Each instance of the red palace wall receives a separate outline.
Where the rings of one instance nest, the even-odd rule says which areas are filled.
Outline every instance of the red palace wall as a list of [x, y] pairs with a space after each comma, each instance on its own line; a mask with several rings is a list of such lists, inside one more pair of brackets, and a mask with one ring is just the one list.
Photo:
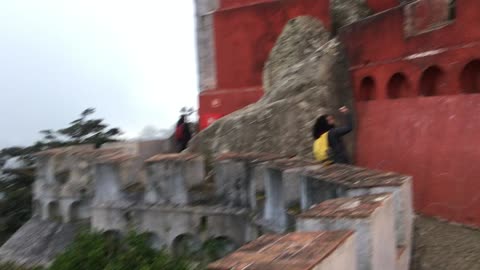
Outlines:
[[[340, 36], [346, 47], [357, 100], [358, 125], [356, 160], [359, 165], [371, 168], [396, 171], [414, 176], [414, 196], [416, 210], [425, 214], [480, 227], [480, 165], [480, 126], [480, 26], [480, 10], [478, 0], [457, 0], [456, 18], [451, 20], [451, 11], [444, 0], [422, 0], [403, 6], [398, 6], [398, 0], [367, 0], [370, 7], [379, 13], [342, 29]], [[216, 88], [203, 90], [200, 95], [200, 118], [202, 129], [208, 125], [208, 119], [214, 120], [254, 102], [262, 96], [261, 79], [263, 65], [276, 39], [288, 20], [299, 15], [313, 15], [329, 26], [328, 0], [223, 0], [213, 16], [215, 41]]]
[[368, 5], [375, 13], [379, 12], [398, 6], [399, 2], [399, 0], [368, 0], [366, 1]]
[[328, 29], [330, 25], [329, 12], [329, 0], [221, 0], [219, 9], [214, 12], [214, 28], [216, 75], [216, 89], [202, 89], [200, 96], [200, 125], [203, 129], [212, 121], [255, 102], [263, 96], [262, 83], [262, 73], [264, 64], [279, 35], [288, 21], [293, 18], [303, 15], [309, 15], [319, 18]]
[[[417, 211], [434, 216], [439, 216], [453, 221], [480, 227], [480, 165], [480, 100], [480, 12], [478, 0], [457, 0], [456, 20], [448, 21], [448, 7], [438, 0], [433, 7], [425, 7], [425, 3], [396, 8], [369, 18], [343, 30], [341, 35], [349, 53], [352, 75], [357, 99], [358, 125], [356, 160], [359, 165], [374, 168], [397, 171], [414, 176], [414, 198]], [[405, 31], [404, 22], [411, 23]]]

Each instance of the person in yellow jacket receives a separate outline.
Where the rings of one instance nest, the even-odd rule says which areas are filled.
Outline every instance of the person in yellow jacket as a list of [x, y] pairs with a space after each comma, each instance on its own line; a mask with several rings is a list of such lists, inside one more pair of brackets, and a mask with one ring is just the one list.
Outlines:
[[346, 149], [342, 139], [342, 137], [353, 130], [353, 119], [348, 107], [343, 107], [338, 110], [346, 117], [346, 125], [342, 127], [335, 127], [335, 118], [331, 115], [321, 115], [316, 121], [313, 128], [312, 133], [314, 139], [313, 148], [313, 153], [316, 160], [326, 164], [339, 163], [347, 164], [350, 163]]

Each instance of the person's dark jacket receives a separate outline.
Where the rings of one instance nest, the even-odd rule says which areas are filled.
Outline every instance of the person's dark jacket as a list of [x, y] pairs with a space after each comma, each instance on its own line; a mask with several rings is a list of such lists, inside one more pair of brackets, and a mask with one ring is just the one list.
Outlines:
[[189, 123], [187, 123], [183, 117], [177, 122], [177, 124], [176, 128], [178, 129], [178, 127], [182, 125], [183, 127], [183, 134], [182, 139], [176, 139], [177, 150], [178, 152], [182, 152], [184, 150], [188, 147], [188, 144], [192, 137], [192, 134], [190, 128]]
[[348, 113], [345, 115], [346, 119], [346, 125], [342, 127], [335, 127], [329, 130], [328, 136], [330, 149], [330, 156], [331, 160], [335, 163], [341, 163], [346, 164], [350, 163], [350, 159], [348, 158], [348, 154], [344, 143], [342, 137], [347, 134], [353, 130], [353, 117], [351, 113]]

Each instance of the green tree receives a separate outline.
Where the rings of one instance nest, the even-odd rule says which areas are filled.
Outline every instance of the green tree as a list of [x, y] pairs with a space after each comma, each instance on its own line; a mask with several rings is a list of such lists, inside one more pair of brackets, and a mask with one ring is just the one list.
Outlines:
[[20, 176], [4, 175], [0, 181], [0, 191], [4, 194], [4, 198], [0, 202], [0, 245], [29, 219], [31, 215], [31, 205], [32, 197], [31, 186], [33, 182], [33, 177], [27, 176]]
[[[85, 144], [93, 144], [98, 147], [107, 142], [116, 141], [121, 132], [119, 128], [109, 128], [109, 125], [105, 123], [103, 119], [91, 119], [96, 109], [88, 108], [81, 113], [79, 118], [71, 122], [68, 127], [56, 131], [51, 129], [46, 129], [39, 132], [44, 136], [41, 140], [30, 146], [26, 147], [11, 147], [0, 150], [0, 170], [9, 158], [15, 157], [19, 157], [26, 162], [27, 166], [33, 165], [35, 161], [35, 153], [39, 151], [57, 147]], [[4, 241], [27, 221], [31, 215], [32, 184], [34, 181], [34, 175], [19, 174], [15, 172], [9, 172], [3, 173], [0, 171], [0, 192], [5, 197], [0, 200], [0, 245]]]
[[71, 246], [55, 260], [49, 270], [155, 270], [159, 269], [166, 270], [189, 270], [193, 269], [189, 262], [180, 258], [174, 258], [165, 251], [158, 251], [149, 247], [146, 236], [142, 234], [130, 233], [124, 238], [119, 239], [114, 237], [113, 238], [99, 233], [93, 233], [89, 232], [80, 234]]
[[39, 142], [40, 145], [47, 146], [48, 148], [61, 146], [85, 144], [93, 144], [98, 148], [104, 143], [116, 141], [118, 140], [118, 136], [122, 134], [121, 130], [118, 128], [110, 128], [108, 124], [105, 123], [103, 119], [91, 119], [91, 117], [95, 112], [95, 108], [88, 108], [81, 113], [79, 118], [73, 121], [66, 127], [56, 131], [50, 130], [42, 130], [40, 133], [44, 136], [43, 140]]

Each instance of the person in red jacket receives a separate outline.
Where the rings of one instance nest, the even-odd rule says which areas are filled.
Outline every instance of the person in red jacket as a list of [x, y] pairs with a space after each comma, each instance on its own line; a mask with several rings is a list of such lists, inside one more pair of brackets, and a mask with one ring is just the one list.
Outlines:
[[181, 152], [186, 149], [191, 138], [191, 132], [188, 124], [186, 121], [186, 117], [185, 115], [181, 115], [181, 116], [177, 123], [175, 131], [175, 140], [178, 152]]

